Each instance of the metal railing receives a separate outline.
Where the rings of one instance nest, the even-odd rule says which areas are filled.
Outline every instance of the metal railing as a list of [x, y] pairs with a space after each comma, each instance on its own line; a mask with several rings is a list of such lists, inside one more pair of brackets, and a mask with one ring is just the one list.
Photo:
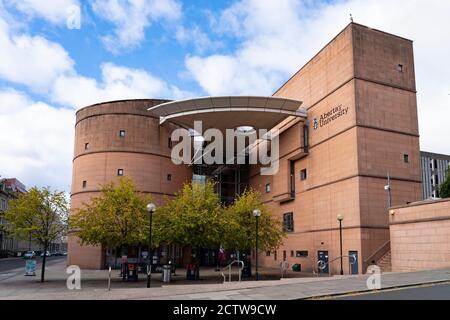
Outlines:
[[366, 259], [364, 261], [364, 266], [366, 266], [368, 264], [372, 264], [372, 261], [376, 261], [374, 262], [376, 263], [385, 255], [389, 252], [390, 248], [391, 241], [390, 240], [385, 243], [370, 256]]
[[232, 266], [235, 264], [237, 264], [241, 266], [239, 269], [238, 273], [239, 277], [239, 282], [241, 282], [242, 276], [242, 272], [245, 266], [243, 261], [239, 260], [234, 260], [227, 266], [220, 271], [222, 271], [221, 274], [224, 279], [224, 283], [226, 283], [226, 277], [223, 271], [228, 268], [228, 276], [230, 284], [232, 281], [232, 274], [231, 276]]

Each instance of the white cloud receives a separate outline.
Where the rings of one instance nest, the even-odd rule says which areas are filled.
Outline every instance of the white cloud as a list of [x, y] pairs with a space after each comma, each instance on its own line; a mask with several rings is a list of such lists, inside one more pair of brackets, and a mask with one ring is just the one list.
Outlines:
[[39, 36], [31, 36], [15, 30], [10, 30], [6, 21], [0, 16], [0, 66], [0, 79], [26, 86], [34, 92], [46, 95], [54, 103], [75, 108], [83, 107], [89, 104], [118, 99], [139, 98], [181, 98], [191, 94], [171, 85], [142, 69], [133, 69], [108, 63], [101, 65], [102, 77], [100, 81], [93, 78], [83, 76], [77, 73], [74, 62], [67, 51], [60, 45]]
[[415, 41], [416, 68], [422, 149], [445, 153], [450, 153], [450, 140], [442, 138], [450, 136], [447, 121], [450, 116], [450, 83], [450, 68], [446, 62], [450, 54], [450, 42], [442, 40], [448, 39], [450, 2], [437, 0], [423, 1], [400, 0], [396, 1], [382, 0], [360, 0], [338, 1], [334, 3], [293, 0], [242, 0], [232, 5], [211, 19], [211, 27], [220, 35], [233, 37], [239, 41], [237, 49], [229, 55], [187, 56], [185, 65], [192, 76], [208, 94], [264, 94], [269, 95], [294, 73], [350, 22], [348, 16], [352, 13], [356, 22], [409, 38]]
[[13, 0], [9, 0], [7, 4], [14, 6], [19, 10], [24, 13], [31, 18], [37, 17], [45, 19], [51, 23], [60, 25], [65, 24], [70, 14], [70, 8], [75, 7], [79, 7], [79, 0]]
[[108, 49], [114, 53], [122, 49], [135, 47], [145, 39], [145, 29], [149, 27], [153, 22], [161, 20], [174, 21], [178, 20], [181, 15], [181, 6], [178, 1], [174, 0], [95, 0], [92, 5], [93, 10], [98, 16], [115, 25], [114, 33], [103, 37], [103, 41]]
[[165, 82], [143, 70], [121, 67], [110, 63], [106, 63], [101, 66], [102, 74], [102, 81], [98, 82], [97, 80], [76, 75], [72, 76], [61, 76], [55, 83], [52, 94], [52, 99], [56, 102], [77, 108], [100, 102], [115, 100], [147, 98], [177, 98], [186, 96], [191, 94], [181, 90], [174, 86], [170, 86]]
[[54, 108], [44, 103], [32, 101], [28, 96], [12, 89], [0, 89], [0, 127], [2, 131], [0, 138], [0, 148], [1, 152], [0, 165], [2, 177], [17, 177], [29, 187], [34, 186], [51, 186], [60, 190], [69, 191], [71, 180], [71, 162], [73, 155], [73, 147], [75, 116], [74, 110]]
[[56, 43], [51, 42], [40, 36], [30, 36], [26, 34], [13, 34], [10, 29], [7, 22], [0, 18], [0, 78], [13, 82], [23, 84], [38, 92], [46, 92], [57, 77], [62, 74], [72, 71], [74, 63], [62, 46]]
[[197, 52], [203, 53], [205, 51], [211, 49], [218, 49], [223, 47], [225, 45], [219, 41], [214, 41], [210, 39], [206, 33], [202, 31], [198, 25], [195, 25], [189, 28], [183, 27], [179, 27], [176, 32], [176, 38], [179, 42], [183, 44], [192, 43], [194, 46]]

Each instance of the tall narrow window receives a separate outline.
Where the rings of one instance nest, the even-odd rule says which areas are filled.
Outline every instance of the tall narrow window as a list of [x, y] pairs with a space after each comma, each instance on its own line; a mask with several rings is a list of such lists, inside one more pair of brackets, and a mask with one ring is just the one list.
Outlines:
[[90, 144], [89, 143], [85, 143], [85, 150], [89, 150], [90, 148]]
[[295, 163], [296, 162], [292, 161], [290, 163], [290, 178], [291, 194], [291, 198], [295, 198], [296, 191], [295, 184]]
[[294, 224], [293, 213], [287, 213], [283, 215], [283, 228], [285, 232], [293, 232], [294, 230]]
[[124, 130], [120, 130], [119, 133], [119, 137], [121, 138], [125, 138], [126, 134], [126, 131]]
[[171, 149], [173, 148], [173, 143], [171, 138], [168, 138], [168, 148]]
[[167, 176], [167, 181], [172, 181], [172, 176], [173, 175], [169, 174]]
[[87, 181], [83, 181], [82, 185], [83, 189], [87, 188]]
[[305, 153], [309, 153], [309, 125], [307, 124], [305, 124], [303, 128], [303, 137], [304, 151]]
[[272, 192], [271, 191], [271, 186], [269, 182], [268, 184], [266, 184], [265, 188], [265, 192], [268, 193]]
[[404, 72], [404, 65], [402, 64], [398, 64], [398, 71], [402, 73]]
[[121, 177], [124, 176], [124, 170], [122, 169], [118, 169], [117, 175]]

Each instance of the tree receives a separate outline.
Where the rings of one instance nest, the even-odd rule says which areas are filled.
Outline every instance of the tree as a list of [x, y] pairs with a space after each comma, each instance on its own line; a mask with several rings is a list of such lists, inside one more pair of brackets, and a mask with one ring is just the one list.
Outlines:
[[5, 214], [8, 232], [22, 239], [26, 240], [31, 236], [36, 242], [40, 244], [44, 251], [41, 275], [41, 283], [45, 280], [46, 253], [51, 243], [67, 233], [67, 222], [69, 207], [68, 201], [65, 193], [56, 191], [53, 192], [48, 188], [39, 189], [35, 187], [23, 194], [19, 194], [17, 198], [10, 201], [9, 208]]
[[260, 194], [256, 191], [252, 189], [247, 189], [241, 196], [236, 199], [234, 203], [225, 209], [226, 231], [224, 232], [225, 238], [224, 245], [229, 249], [246, 251], [256, 247], [256, 219], [253, 215], [253, 211], [257, 209], [261, 210], [261, 215], [259, 219], [259, 248], [263, 251], [271, 251], [277, 249], [282, 243], [285, 233], [282, 227], [281, 221], [275, 217], [269, 207], [260, 201]]
[[80, 239], [81, 245], [91, 245], [96, 246], [100, 245], [106, 247], [119, 249], [144, 243], [148, 243], [149, 235], [149, 223], [148, 214], [146, 208], [147, 204], [151, 202], [151, 198], [137, 192], [134, 183], [129, 179], [124, 178], [119, 181], [117, 186], [112, 183], [103, 185], [100, 197], [93, 198], [89, 204], [85, 204], [73, 213], [70, 219], [70, 228], [77, 236]]
[[190, 246], [197, 249], [196, 259], [198, 264], [200, 259], [199, 248], [214, 245], [218, 246], [222, 243], [224, 236], [224, 226], [225, 222], [223, 212], [218, 195], [214, 192], [214, 184], [209, 182], [204, 185], [197, 183], [184, 185], [183, 190], [172, 199], [167, 199], [165, 206], [158, 208], [155, 217], [155, 223], [154, 232], [156, 244], [176, 244], [182, 246]]
[[439, 192], [441, 198], [450, 198], [450, 169], [448, 169], [446, 173], [446, 177], [445, 181], [441, 184]]

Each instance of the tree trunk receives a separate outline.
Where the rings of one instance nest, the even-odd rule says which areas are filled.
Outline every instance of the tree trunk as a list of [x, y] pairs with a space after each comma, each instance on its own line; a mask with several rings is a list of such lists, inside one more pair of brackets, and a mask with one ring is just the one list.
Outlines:
[[44, 252], [42, 264], [41, 277], [41, 282], [42, 284], [45, 280], [45, 273], [46, 261], [47, 255], [46, 255], [48, 247], [48, 245], [46, 242], [44, 245]]
[[201, 252], [201, 247], [199, 246], [197, 247], [196, 266], [196, 274], [195, 276], [196, 280], [199, 280], [200, 276], [199, 274], [200, 270], [201, 259], [200, 250]]

